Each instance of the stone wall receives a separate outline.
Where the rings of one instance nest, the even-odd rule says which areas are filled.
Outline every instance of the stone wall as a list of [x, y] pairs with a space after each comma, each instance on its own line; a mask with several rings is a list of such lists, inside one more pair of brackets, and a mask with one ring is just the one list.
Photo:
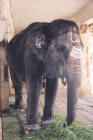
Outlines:
[[89, 37], [89, 32], [86, 31], [88, 31], [87, 27], [89, 26], [84, 27], [85, 25], [84, 26], [85, 22], [86, 22], [90, 19], [93, 18], [93, 2], [92, 0], [89, 4], [78, 13], [73, 17], [70, 19], [73, 20], [79, 25], [80, 28], [82, 24], [82, 28], [83, 29], [79, 28], [84, 31], [82, 32], [81, 30], [81, 38], [83, 42], [84, 46], [83, 54], [82, 59], [82, 82], [80, 94], [90, 94], [92, 93], [91, 80], [90, 65], [90, 57], [89, 50], [90, 52]]

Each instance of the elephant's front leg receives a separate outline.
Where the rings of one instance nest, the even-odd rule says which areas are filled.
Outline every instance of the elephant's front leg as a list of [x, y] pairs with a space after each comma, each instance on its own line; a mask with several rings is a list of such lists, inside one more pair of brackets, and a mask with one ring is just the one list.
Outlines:
[[35, 59], [33, 62], [33, 56], [32, 58], [29, 54], [28, 56], [25, 56], [25, 73], [26, 77], [27, 93], [27, 124], [24, 126], [25, 130], [30, 130], [28, 131], [35, 130], [36, 130], [40, 128], [40, 127], [37, 121], [37, 113], [38, 105], [39, 97], [42, 85], [42, 65], [39, 64], [40, 65], [38, 66], [38, 63], [35, 62]]
[[46, 82], [45, 97], [45, 101], [43, 115], [42, 121], [42, 125], [43, 125], [47, 124], [51, 122], [53, 118], [53, 108], [56, 95], [57, 88], [58, 84], [58, 78], [52, 78], [54, 79], [46, 78]]
[[33, 76], [30, 81], [27, 81], [27, 93], [28, 91], [27, 95], [28, 93], [27, 98], [27, 125], [25, 125], [25, 129], [28, 130], [36, 130], [40, 128], [40, 127], [38, 123], [37, 114], [38, 105], [39, 97], [42, 85], [42, 77], [37, 76]]
[[81, 70], [80, 61], [76, 60], [71, 60], [73, 61], [69, 63], [67, 73], [67, 124], [69, 125], [74, 121], [75, 113], [75, 105], [77, 101], [78, 95], [80, 89], [81, 77]]

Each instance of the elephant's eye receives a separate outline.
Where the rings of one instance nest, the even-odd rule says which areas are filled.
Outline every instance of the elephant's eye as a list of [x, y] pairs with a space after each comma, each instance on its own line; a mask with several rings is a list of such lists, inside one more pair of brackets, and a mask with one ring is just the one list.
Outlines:
[[55, 47], [54, 43], [51, 43], [49, 46], [50, 51], [51, 50]]
[[75, 27], [73, 27], [72, 30], [75, 34], [77, 32], [77, 28]]

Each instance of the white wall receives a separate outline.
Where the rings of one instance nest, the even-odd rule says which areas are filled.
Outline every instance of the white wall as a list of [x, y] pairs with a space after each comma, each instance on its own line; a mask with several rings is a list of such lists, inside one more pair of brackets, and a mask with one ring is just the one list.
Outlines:
[[71, 19], [77, 22], [78, 25], [79, 23], [79, 25], [88, 20], [92, 18], [93, 18], [93, 1], [90, 3], [78, 13], [73, 17]]
[[10, 0], [11, 4], [11, 8], [12, 14], [14, 21], [16, 32], [18, 32], [23, 29], [27, 26], [33, 22], [49, 22], [55, 19], [61, 18], [68, 19], [74, 15], [84, 7], [91, 1], [89, 0]]

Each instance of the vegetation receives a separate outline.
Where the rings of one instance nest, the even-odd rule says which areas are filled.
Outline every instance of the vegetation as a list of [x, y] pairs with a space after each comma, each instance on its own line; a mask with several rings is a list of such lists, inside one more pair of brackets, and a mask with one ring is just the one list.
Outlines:
[[[21, 119], [23, 124], [25, 123], [25, 114], [26, 116], [25, 112], [19, 112], [17, 113], [15, 110], [11, 109], [10, 109], [9, 113], [5, 114], [2, 114], [3, 122], [3, 140], [93, 140], [93, 128], [91, 127], [86, 126], [78, 122], [74, 122], [70, 127], [67, 127], [66, 124], [65, 118], [63, 118], [59, 115], [55, 115], [54, 120], [54, 122], [48, 125], [43, 127], [39, 130], [30, 134], [26, 135], [25, 135], [22, 137], [20, 137], [20, 131], [19, 120], [17, 118], [17, 114], [19, 114], [19, 115]], [[64, 126], [65, 123], [65, 128]]]

